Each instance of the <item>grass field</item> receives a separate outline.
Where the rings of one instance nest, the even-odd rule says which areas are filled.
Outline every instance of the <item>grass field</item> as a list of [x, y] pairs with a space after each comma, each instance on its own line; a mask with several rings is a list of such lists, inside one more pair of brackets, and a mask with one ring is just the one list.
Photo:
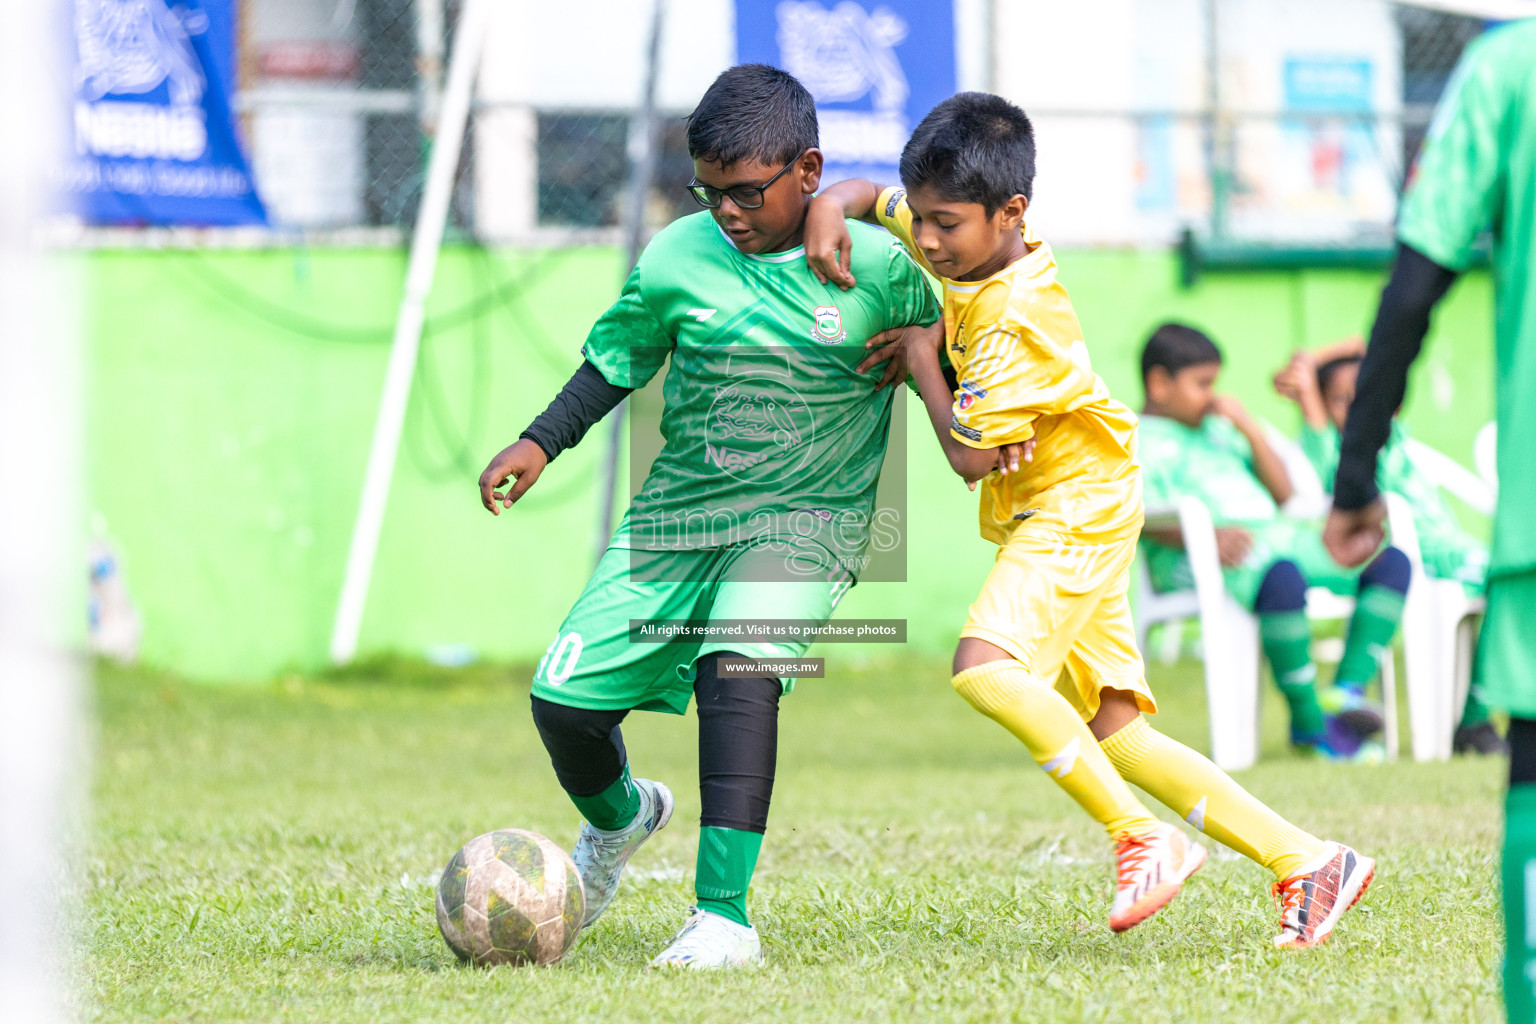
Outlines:
[[[759, 973], [660, 974], [644, 966], [680, 926], [689, 895], [698, 814], [693, 720], [636, 713], [625, 729], [636, 773], [669, 781], [680, 800], [674, 823], [638, 854], [616, 903], [558, 967], [473, 970], [459, 966], [437, 933], [432, 906], [436, 874], [461, 842], [493, 827], [521, 825], [570, 843], [578, 820], [556, 785], [527, 713], [527, 670], [382, 665], [327, 679], [289, 678], [262, 688], [212, 688], [144, 672], [102, 668], [97, 677], [99, 732], [92, 817], [83, 846], [77, 1001], [84, 1020], [360, 1022], [890, 1020], [1185, 1022], [1491, 1021], [1499, 1019], [1496, 849], [1499, 833], [1500, 763], [1460, 760], [1451, 764], [1336, 767], [1293, 759], [1280, 743], [1278, 708], [1266, 709], [1266, 761], [1241, 777], [1252, 790], [1314, 832], [1349, 841], [1381, 859], [1377, 883], [1324, 949], [1295, 955], [1270, 949], [1277, 918], [1261, 868], [1219, 854], [1164, 914], [1119, 938], [1106, 928], [1112, 870], [1106, 841], [1004, 732], [953, 696], [941, 666], [917, 662], [846, 669], [832, 649], [829, 680], [806, 681], [785, 703], [774, 815], [750, 904], [770, 965]], [[1194, 665], [1154, 671], [1162, 729], [1203, 747], [1203, 706]]]

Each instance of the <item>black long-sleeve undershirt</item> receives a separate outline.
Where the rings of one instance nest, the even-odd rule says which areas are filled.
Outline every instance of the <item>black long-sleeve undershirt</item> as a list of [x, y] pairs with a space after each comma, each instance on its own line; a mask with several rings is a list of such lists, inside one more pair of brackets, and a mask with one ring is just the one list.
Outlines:
[[634, 389], [612, 385], [591, 362], [585, 360], [551, 403], [519, 436], [534, 441], [552, 462], [560, 453], [578, 443], [589, 429], [621, 403]]
[[1389, 437], [1391, 421], [1405, 398], [1408, 370], [1421, 349], [1434, 305], [1444, 296], [1457, 275], [1411, 247], [1399, 244], [1389, 280], [1383, 291], [1341, 441], [1340, 455], [1333, 494], [1335, 507], [1347, 511], [1362, 509], [1379, 496], [1376, 480], [1378, 453]]

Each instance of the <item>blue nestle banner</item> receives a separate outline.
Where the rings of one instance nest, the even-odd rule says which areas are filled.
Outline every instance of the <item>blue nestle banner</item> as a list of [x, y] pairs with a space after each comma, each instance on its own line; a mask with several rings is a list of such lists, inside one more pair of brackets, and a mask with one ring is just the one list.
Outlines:
[[811, 0], [736, 0], [738, 62], [771, 64], [794, 74], [815, 96], [827, 168], [822, 179], [826, 185], [849, 177], [865, 177], [881, 183], [897, 183], [900, 152], [915, 125], [933, 106], [954, 93], [956, 84], [953, 8], [950, 0], [892, 0], [822, 3]]
[[76, 210], [92, 224], [221, 225], [266, 224], [266, 212], [253, 187], [248, 163], [238, 143], [229, 98], [233, 90], [235, 0], [177, 0], [174, 9], [164, 0], [73, 0], [74, 62], [71, 148], [62, 183]]

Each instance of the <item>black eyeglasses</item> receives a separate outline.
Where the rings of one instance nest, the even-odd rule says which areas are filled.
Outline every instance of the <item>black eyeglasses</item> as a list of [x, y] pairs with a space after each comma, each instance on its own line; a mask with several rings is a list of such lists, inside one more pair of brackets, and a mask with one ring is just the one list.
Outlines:
[[760, 186], [738, 185], [723, 190], [698, 182], [696, 176], [685, 186], [697, 203], [708, 209], [719, 209], [724, 196], [729, 196], [735, 205], [743, 209], [757, 209], [764, 205], [764, 194], [767, 189], [795, 165], [804, 154], [803, 151]]

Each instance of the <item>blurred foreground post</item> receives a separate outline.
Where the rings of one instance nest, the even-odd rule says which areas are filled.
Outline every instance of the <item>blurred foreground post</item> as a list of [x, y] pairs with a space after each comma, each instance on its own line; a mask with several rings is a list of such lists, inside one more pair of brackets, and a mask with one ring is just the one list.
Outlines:
[[418, 355], [426, 300], [431, 290], [476, 77], [491, 8], [490, 0], [465, 0], [457, 28], [436, 136], [432, 144], [424, 193], [414, 230], [405, 287], [399, 310], [382, 397], [369, 455], [330, 647], [333, 661], [346, 664], [354, 658]]
[[73, 316], [80, 297], [62, 293], [54, 264], [34, 241], [47, 206], [45, 176], [67, 115], [59, 31], [68, 24], [54, 0], [9, 5], [0, 42], [0, 197], [0, 1017], [10, 1024], [63, 1021], [64, 940], [61, 905], [67, 880], [65, 831], [73, 815], [78, 766], [80, 668], [73, 650], [83, 638], [85, 561], [80, 540], [82, 478], [78, 351]]
[[[633, 271], [645, 241], [646, 208], [656, 173], [657, 158], [655, 104], [665, 0], [652, 0], [644, 81], [638, 111], [629, 124], [628, 148], [630, 176], [625, 222], [626, 252], [625, 276]], [[628, 402], [627, 398], [611, 413], [593, 558], [594, 567], [601, 558], [613, 533], [613, 516], [623, 432]]]

